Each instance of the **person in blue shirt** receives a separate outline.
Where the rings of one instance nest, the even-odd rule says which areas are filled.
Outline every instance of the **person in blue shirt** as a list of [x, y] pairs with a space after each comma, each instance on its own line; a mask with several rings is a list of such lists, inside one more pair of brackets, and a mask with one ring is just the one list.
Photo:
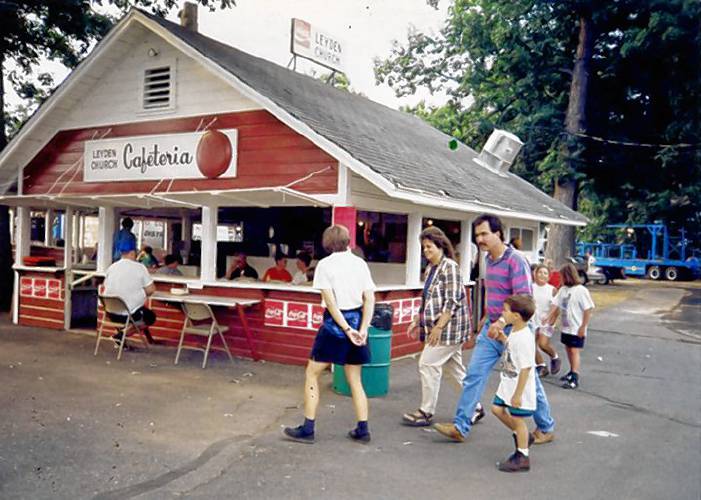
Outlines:
[[121, 222], [122, 227], [115, 235], [113, 243], [113, 262], [115, 262], [121, 258], [121, 253], [120, 249], [127, 246], [126, 242], [132, 242], [135, 249], [137, 246], [136, 241], [136, 236], [131, 231], [134, 225], [133, 219], [126, 217]]

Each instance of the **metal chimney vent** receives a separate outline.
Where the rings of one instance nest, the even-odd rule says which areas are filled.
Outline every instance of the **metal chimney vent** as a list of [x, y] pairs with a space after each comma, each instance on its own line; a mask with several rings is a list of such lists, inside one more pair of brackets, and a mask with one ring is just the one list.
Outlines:
[[161, 66], [156, 68], [146, 69], [144, 74], [143, 97], [143, 110], [150, 110], [167, 109], [171, 107], [172, 99], [172, 91], [171, 66]]
[[518, 137], [513, 134], [503, 130], [495, 129], [490, 136], [475, 162], [493, 172], [505, 177], [514, 160], [518, 154], [523, 144]]

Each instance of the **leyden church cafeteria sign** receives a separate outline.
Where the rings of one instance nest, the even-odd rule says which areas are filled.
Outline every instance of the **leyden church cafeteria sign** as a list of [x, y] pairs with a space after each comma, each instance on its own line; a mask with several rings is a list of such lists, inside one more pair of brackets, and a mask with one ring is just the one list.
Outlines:
[[175, 134], [142, 136], [86, 141], [84, 156], [84, 181], [90, 182], [209, 178], [228, 177], [236, 177], [237, 153], [237, 129]]

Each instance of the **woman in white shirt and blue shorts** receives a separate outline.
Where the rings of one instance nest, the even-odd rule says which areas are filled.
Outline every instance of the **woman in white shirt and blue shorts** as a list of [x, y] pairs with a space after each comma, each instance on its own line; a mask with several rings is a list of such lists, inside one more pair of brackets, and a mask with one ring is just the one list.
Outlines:
[[297, 427], [286, 427], [283, 432], [287, 438], [297, 442], [314, 443], [315, 417], [319, 402], [318, 378], [332, 363], [342, 365], [350, 388], [358, 425], [347, 434], [351, 440], [363, 443], [371, 441], [368, 426], [368, 405], [361, 379], [362, 365], [370, 362], [370, 353], [367, 343], [368, 330], [374, 309], [374, 294], [375, 286], [365, 261], [350, 252], [350, 234], [343, 225], [333, 225], [325, 230], [322, 237], [323, 247], [330, 255], [320, 260], [316, 267], [313, 286], [321, 291], [322, 303], [325, 307], [324, 319], [315, 339], [305, 374], [304, 403], [305, 422]]

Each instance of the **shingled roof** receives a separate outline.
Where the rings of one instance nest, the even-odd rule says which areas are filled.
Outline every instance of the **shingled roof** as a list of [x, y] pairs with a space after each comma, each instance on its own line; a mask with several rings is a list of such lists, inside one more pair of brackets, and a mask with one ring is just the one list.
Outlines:
[[[389, 196], [423, 205], [439, 206], [469, 212], [483, 211], [515, 217], [578, 225], [586, 224], [587, 219], [512, 173], [501, 176], [475, 163], [477, 152], [462, 144], [455, 151], [447, 147], [451, 138], [413, 115], [387, 107], [361, 96], [340, 90], [315, 79], [246, 53], [157, 16], [133, 8], [112, 32], [125, 23], [137, 20], [166, 36], [174, 37], [173, 43], [180, 43], [194, 56], [199, 55], [218, 72], [231, 78], [232, 84], [248, 88], [249, 96], [300, 133], [306, 134], [311, 140], [376, 185]], [[30, 122], [36, 122], [47, 104], [57, 99], [58, 95], [53, 96], [37, 110]], [[11, 145], [23, 140], [29, 132], [23, 128]], [[3, 163], [11, 149], [9, 145], [0, 155]], [[72, 74], [58, 89], [62, 88], [77, 75]], [[90, 57], [104, 48], [101, 42]]]
[[261, 58], [256, 57], [157, 16], [142, 13], [203, 55], [231, 73], [247, 85], [332, 142], [391, 183], [399, 190], [417, 191], [446, 199], [483, 207], [485, 211], [500, 209], [540, 216], [546, 219], [558, 219], [565, 223], [584, 223], [587, 219], [541, 191], [511, 172], [505, 178], [473, 162], [478, 153], [463, 144], [454, 151], [447, 146], [451, 138], [413, 115], [387, 107], [361, 96], [340, 90], [313, 78], [298, 73]]

